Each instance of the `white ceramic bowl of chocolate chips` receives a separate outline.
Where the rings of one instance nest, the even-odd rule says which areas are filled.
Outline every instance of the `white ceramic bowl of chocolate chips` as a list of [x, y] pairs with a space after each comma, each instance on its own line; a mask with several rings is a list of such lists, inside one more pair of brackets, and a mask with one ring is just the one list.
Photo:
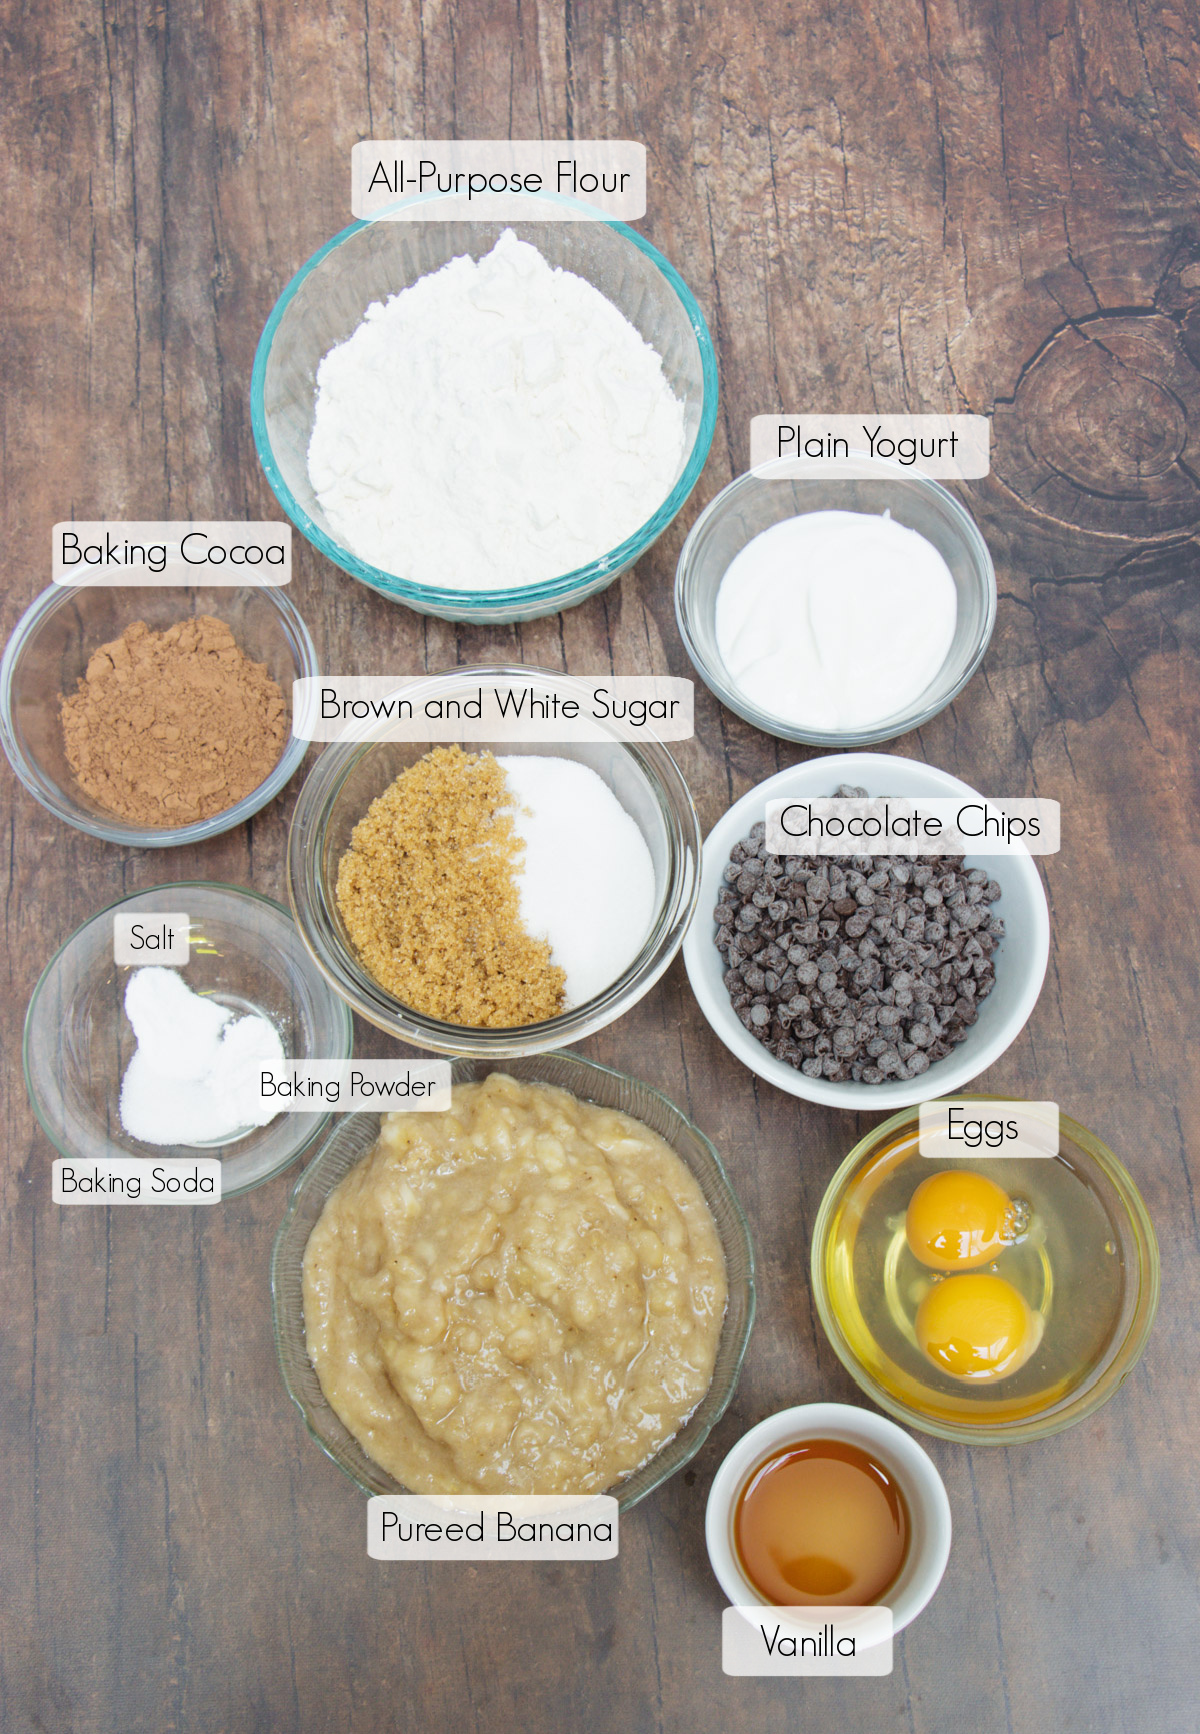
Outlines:
[[885, 1112], [959, 1090], [993, 1063], [1020, 1034], [1040, 994], [1050, 951], [1047, 901], [1035, 862], [1026, 851], [999, 856], [817, 857], [769, 855], [762, 844], [767, 803], [829, 797], [849, 788], [897, 800], [979, 796], [970, 787], [934, 766], [888, 754], [858, 753], [817, 758], [768, 778], [734, 804], [713, 829], [704, 844], [699, 907], [683, 948], [688, 975], [701, 1009], [719, 1039], [757, 1075], [794, 1096], [850, 1110]]

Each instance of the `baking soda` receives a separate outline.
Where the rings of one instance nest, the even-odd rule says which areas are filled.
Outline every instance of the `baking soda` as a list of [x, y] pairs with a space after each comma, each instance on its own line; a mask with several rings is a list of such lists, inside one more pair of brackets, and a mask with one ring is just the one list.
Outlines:
[[121, 1082], [120, 1119], [126, 1133], [148, 1144], [197, 1146], [218, 1143], [274, 1119], [277, 1110], [259, 1102], [260, 1072], [281, 1070], [286, 1060], [279, 1034], [269, 1020], [257, 1014], [236, 1018], [230, 1009], [190, 991], [179, 972], [162, 966], [136, 969], [128, 979], [124, 1007], [137, 1039], [137, 1048]]
[[605, 296], [581, 277], [550, 265], [536, 248], [506, 230], [483, 260], [460, 256], [387, 300], [371, 304], [357, 329], [321, 361], [307, 469], [333, 531], [362, 559], [417, 583], [440, 588], [493, 589], [523, 587], [570, 572], [607, 554], [636, 532], [667, 498], [684, 464], [684, 411], [663, 373], [661, 358]]
[[513, 822], [525, 845], [522, 867], [517, 879], [522, 923], [532, 937], [550, 941], [553, 963], [564, 969], [566, 1006], [580, 1006], [612, 984], [636, 958], [650, 930], [656, 906], [654, 864], [641, 830], [599, 775], [578, 761], [552, 756], [514, 755], [497, 758], [513, 797]]

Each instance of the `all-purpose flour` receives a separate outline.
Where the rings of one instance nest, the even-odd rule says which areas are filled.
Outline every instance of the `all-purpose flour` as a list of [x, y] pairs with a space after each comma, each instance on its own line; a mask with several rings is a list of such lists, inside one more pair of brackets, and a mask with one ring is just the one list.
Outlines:
[[334, 530], [359, 557], [410, 580], [439, 588], [507, 589], [556, 577], [603, 556], [640, 528], [670, 493], [684, 462], [684, 411], [664, 376], [660, 358], [609, 300], [580, 276], [549, 265], [537, 249], [506, 230], [486, 258], [458, 257], [383, 303], [372, 303], [358, 328], [322, 360], [308, 466], [313, 487]]

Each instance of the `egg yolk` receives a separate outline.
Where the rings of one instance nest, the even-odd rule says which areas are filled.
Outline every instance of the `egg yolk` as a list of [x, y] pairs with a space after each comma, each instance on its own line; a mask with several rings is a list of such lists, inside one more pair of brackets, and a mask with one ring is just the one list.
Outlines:
[[1011, 1207], [1010, 1198], [996, 1183], [972, 1171], [941, 1171], [924, 1179], [911, 1196], [905, 1219], [906, 1240], [915, 1257], [930, 1268], [947, 1271], [970, 1269], [992, 1260], [1004, 1245], [1003, 1232]]
[[1017, 1290], [1004, 1279], [987, 1273], [951, 1276], [935, 1284], [919, 1305], [915, 1322], [917, 1341], [923, 1353], [941, 1370], [959, 1379], [990, 1380], [1014, 1372], [1030, 1357], [1040, 1337], [1040, 1323]]

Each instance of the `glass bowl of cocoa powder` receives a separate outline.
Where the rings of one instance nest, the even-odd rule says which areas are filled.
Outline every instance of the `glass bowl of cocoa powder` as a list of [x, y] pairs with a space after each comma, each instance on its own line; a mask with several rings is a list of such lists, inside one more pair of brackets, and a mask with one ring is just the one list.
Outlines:
[[52, 585], [31, 605], [18, 624], [0, 661], [0, 742], [18, 779], [40, 803], [64, 822], [105, 841], [146, 848], [168, 847], [205, 840], [238, 826], [273, 800], [300, 766], [307, 744], [291, 736], [292, 680], [320, 672], [311, 636], [295, 608], [277, 587], [71, 587]]

